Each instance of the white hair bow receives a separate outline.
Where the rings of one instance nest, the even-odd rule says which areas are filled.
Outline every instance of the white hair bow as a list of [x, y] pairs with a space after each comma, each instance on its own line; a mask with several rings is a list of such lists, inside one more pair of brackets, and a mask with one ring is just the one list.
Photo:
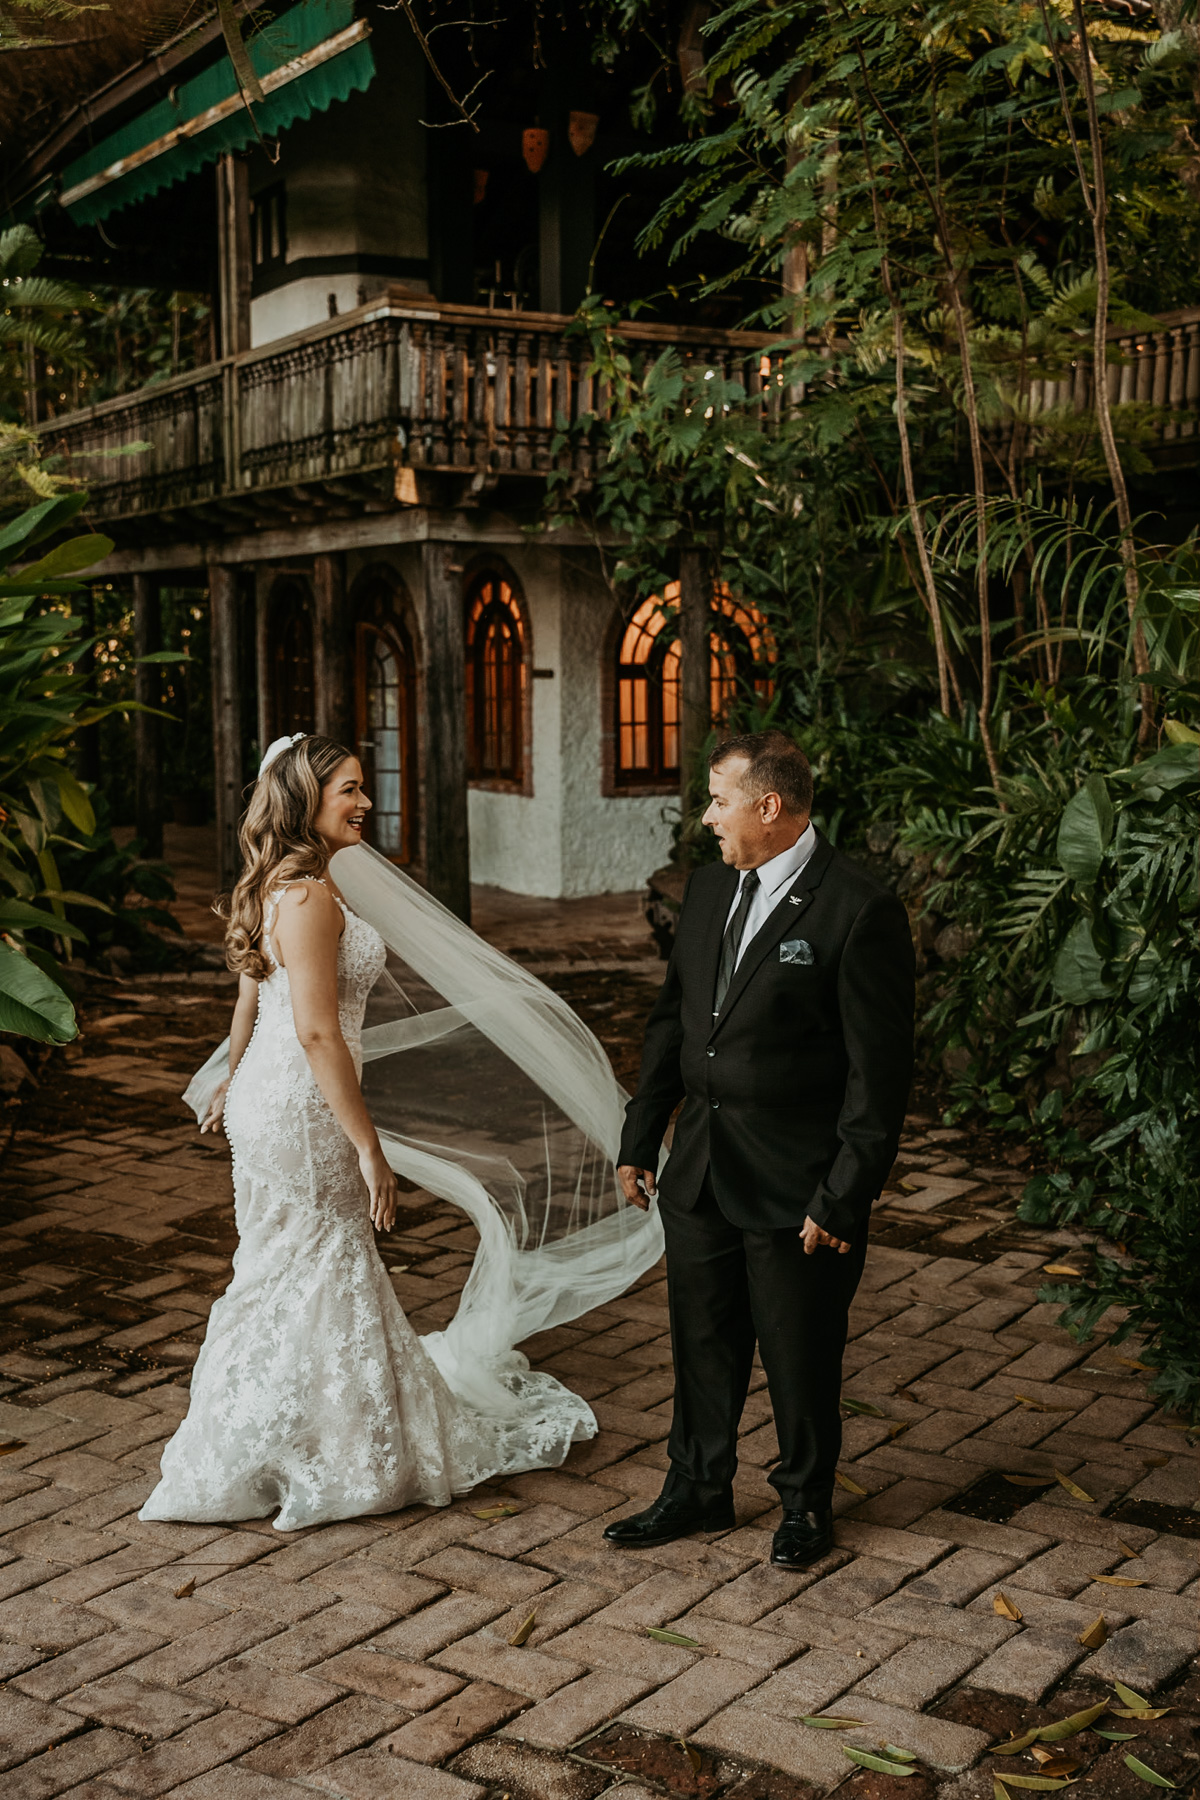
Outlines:
[[280, 754], [302, 740], [307, 734], [303, 732], [298, 732], [290, 736], [282, 736], [273, 741], [266, 750], [261, 760], [258, 773], [260, 777]]

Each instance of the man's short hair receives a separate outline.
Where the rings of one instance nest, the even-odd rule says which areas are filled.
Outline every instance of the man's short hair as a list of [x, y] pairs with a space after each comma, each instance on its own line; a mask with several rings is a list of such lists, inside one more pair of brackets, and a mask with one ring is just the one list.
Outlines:
[[721, 742], [709, 755], [709, 766], [715, 770], [732, 757], [743, 756], [748, 759], [748, 766], [743, 773], [739, 785], [751, 800], [756, 801], [769, 792], [777, 793], [785, 809], [791, 814], [806, 815], [811, 813], [814, 796], [814, 786], [810, 764], [802, 749], [783, 730], [772, 730], [734, 735]]

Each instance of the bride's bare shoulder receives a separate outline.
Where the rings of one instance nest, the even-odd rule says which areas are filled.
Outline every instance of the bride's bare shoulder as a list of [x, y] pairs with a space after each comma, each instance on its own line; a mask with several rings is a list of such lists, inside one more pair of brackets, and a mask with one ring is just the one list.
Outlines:
[[289, 918], [296, 919], [303, 916], [313, 924], [336, 924], [340, 930], [342, 915], [335, 897], [320, 880], [303, 878], [287, 884], [278, 890], [276, 897], [277, 914], [281, 925]]

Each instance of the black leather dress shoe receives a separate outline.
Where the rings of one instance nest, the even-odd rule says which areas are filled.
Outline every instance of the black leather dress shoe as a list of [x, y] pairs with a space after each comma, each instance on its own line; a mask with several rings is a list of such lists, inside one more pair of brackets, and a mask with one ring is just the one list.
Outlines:
[[736, 1522], [732, 1501], [702, 1505], [690, 1500], [660, 1498], [644, 1511], [608, 1525], [603, 1534], [606, 1540], [626, 1548], [649, 1547], [666, 1543], [695, 1532], [712, 1532], [734, 1529]]
[[825, 1556], [833, 1548], [833, 1520], [831, 1507], [813, 1511], [785, 1510], [782, 1524], [774, 1534], [771, 1557], [771, 1564], [791, 1568], [803, 1568]]

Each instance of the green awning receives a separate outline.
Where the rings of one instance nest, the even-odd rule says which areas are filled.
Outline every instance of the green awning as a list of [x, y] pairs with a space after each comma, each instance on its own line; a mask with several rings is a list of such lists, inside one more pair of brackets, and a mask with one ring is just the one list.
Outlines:
[[353, 19], [354, 0], [303, 0], [247, 42], [247, 49], [266, 96], [250, 116], [228, 55], [63, 168], [60, 200], [77, 222], [91, 224], [180, 180], [227, 152], [281, 132], [293, 123], [367, 88], [376, 71], [366, 22]]

